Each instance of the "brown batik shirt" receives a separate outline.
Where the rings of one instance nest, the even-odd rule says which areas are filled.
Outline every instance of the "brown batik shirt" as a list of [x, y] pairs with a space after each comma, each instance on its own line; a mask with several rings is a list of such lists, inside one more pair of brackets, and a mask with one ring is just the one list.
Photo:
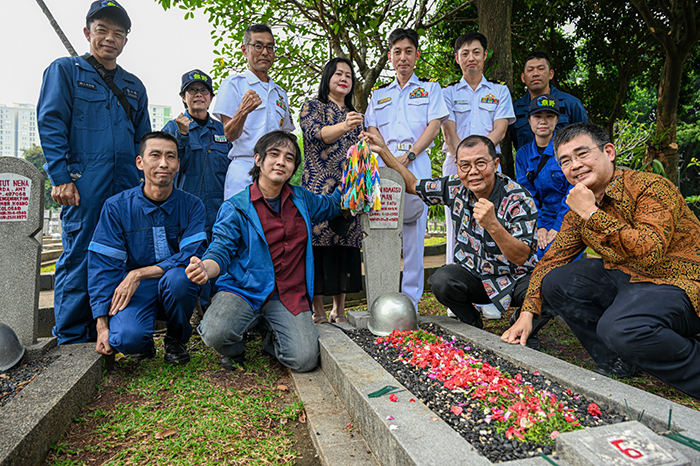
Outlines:
[[686, 292], [696, 312], [700, 315], [700, 222], [690, 210], [680, 192], [669, 180], [654, 174], [618, 168], [614, 173], [596, 212], [586, 221], [573, 211], [567, 213], [551, 247], [535, 267], [522, 310], [539, 315], [542, 303], [541, 287], [543, 278], [549, 271], [571, 262], [588, 246], [603, 258], [605, 269], [617, 269], [629, 274], [632, 282], [647, 282], [677, 286]]

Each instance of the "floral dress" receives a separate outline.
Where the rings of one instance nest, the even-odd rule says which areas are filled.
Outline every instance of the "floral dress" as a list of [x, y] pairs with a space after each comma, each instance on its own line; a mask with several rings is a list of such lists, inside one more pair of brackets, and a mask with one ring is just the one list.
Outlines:
[[[325, 144], [321, 138], [321, 128], [345, 121], [348, 110], [345, 106], [341, 108], [331, 100], [326, 105], [317, 99], [311, 99], [302, 106], [300, 118], [300, 125], [303, 132], [304, 164], [302, 176], [302, 186], [307, 189], [317, 194], [327, 194], [332, 193], [336, 186], [340, 186], [347, 152], [350, 147], [359, 141], [361, 128], [359, 126], [346, 133], [337, 140], [329, 145]], [[330, 229], [327, 221], [312, 225], [312, 246], [345, 246], [357, 248], [361, 248], [361, 230], [358, 218], [351, 226], [346, 236], [339, 236]]]

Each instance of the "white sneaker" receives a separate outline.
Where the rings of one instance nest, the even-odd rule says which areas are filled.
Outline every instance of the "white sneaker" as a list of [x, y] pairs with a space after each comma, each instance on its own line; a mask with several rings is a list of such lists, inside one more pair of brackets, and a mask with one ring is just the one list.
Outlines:
[[484, 318], [492, 320], [496, 320], [501, 318], [501, 313], [498, 309], [494, 304], [487, 304], [479, 306], [481, 311]]
[[452, 312], [450, 308], [447, 308], [447, 316], [451, 318], [457, 319], [458, 317]]

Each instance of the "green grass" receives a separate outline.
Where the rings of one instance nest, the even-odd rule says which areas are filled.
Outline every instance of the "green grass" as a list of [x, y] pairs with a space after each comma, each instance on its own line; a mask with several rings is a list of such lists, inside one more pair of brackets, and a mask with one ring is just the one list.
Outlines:
[[218, 357], [197, 338], [190, 342], [191, 362], [185, 366], [173, 367], [164, 364], [162, 358], [162, 339], [157, 338], [158, 354], [155, 359], [139, 362], [124, 358], [116, 360], [113, 372], [108, 372], [100, 389], [89, 405], [80, 413], [62, 439], [53, 446], [46, 464], [63, 465], [103, 464], [108, 465], [142, 464], [155, 465], [207, 465], [230, 464], [262, 465], [289, 464], [297, 457], [289, 429], [292, 420], [298, 419], [304, 408], [291, 392], [278, 389], [280, 379], [287, 376], [287, 370], [262, 352], [260, 339], [248, 343], [246, 369], [232, 372], [220, 368]]
[[438, 236], [436, 237], [425, 237], [424, 242], [425, 246], [437, 245], [440, 244], [445, 243], [445, 237], [443, 236]]
[[43, 267], [41, 267], [40, 273], [44, 274], [45, 273], [55, 273], [55, 264], [53, 264]]

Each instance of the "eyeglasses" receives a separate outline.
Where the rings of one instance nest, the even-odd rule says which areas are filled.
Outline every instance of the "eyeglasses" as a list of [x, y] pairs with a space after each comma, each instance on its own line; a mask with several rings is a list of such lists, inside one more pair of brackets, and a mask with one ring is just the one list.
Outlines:
[[189, 94], [193, 96], [199, 94], [203, 96], [207, 96], [210, 94], [210, 90], [207, 88], [187, 88], [186, 91]]
[[472, 165], [468, 163], [457, 164], [458, 168], [465, 173], [469, 173], [474, 166], [478, 172], [480, 172], [486, 169], [489, 163], [494, 160], [493, 158], [489, 160], [481, 160]]
[[594, 148], [597, 148], [602, 151], [603, 147], [601, 146], [596, 146], [593, 148], [585, 148], [581, 150], [578, 154], [574, 154], [571, 156], [565, 156], [561, 158], [557, 162], [562, 169], [568, 169], [572, 164], [574, 160], [581, 162], [587, 160], [590, 156]]
[[258, 43], [250, 44], [252, 43], [248, 43], [245, 45], [253, 47], [256, 52], [258, 53], [262, 53], [263, 49], [266, 49], [269, 54], [275, 54], [277, 50], [277, 46], [273, 45], [265, 45]]

